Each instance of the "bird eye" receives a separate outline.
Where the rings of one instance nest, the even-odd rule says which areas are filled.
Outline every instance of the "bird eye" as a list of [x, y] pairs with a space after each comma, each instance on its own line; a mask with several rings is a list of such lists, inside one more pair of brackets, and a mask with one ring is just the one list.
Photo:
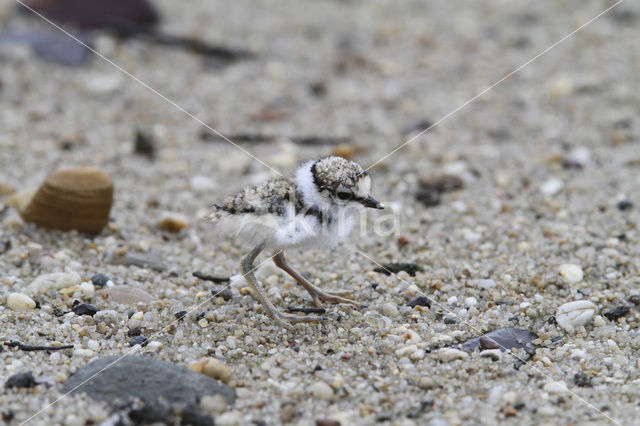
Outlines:
[[342, 191], [337, 193], [337, 197], [341, 200], [349, 200], [352, 196], [352, 194], [348, 192]]

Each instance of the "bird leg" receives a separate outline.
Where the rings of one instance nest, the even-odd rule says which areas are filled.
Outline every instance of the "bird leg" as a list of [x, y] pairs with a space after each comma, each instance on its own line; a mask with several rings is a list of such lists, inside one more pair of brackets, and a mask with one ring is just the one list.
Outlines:
[[289, 314], [279, 312], [272, 303], [268, 300], [263, 292], [259, 288], [259, 284], [253, 272], [255, 268], [253, 264], [256, 258], [264, 248], [264, 242], [257, 246], [242, 259], [241, 266], [243, 275], [253, 290], [254, 295], [262, 305], [268, 315], [279, 325], [292, 331], [296, 329], [289, 323], [302, 322], [312, 322], [325, 320], [325, 317], [311, 315], [305, 316], [300, 316]]
[[351, 304], [357, 306], [362, 306], [355, 301], [342, 297], [344, 295], [351, 293], [347, 291], [327, 292], [317, 287], [312, 284], [289, 265], [286, 260], [282, 251], [278, 251], [272, 257], [274, 262], [278, 267], [286, 272], [300, 284], [304, 287], [311, 296], [316, 307], [320, 307], [322, 302]]

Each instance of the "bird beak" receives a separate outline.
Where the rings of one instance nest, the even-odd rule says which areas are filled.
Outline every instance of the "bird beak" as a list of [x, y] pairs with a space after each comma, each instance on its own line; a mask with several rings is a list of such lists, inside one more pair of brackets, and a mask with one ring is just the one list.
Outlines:
[[380, 209], [384, 209], [384, 207], [381, 203], [370, 196], [367, 196], [367, 198], [361, 201], [364, 206], [370, 208]]

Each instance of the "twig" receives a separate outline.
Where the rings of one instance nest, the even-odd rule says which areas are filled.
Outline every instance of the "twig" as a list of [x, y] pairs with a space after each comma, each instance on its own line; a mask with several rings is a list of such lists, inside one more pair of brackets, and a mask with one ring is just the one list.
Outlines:
[[51, 351], [66, 349], [70, 349], [74, 347], [74, 345], [45, 346], [39, 345], [27, 345], [17, 341], [6, 341], [1, 343], [8, 347], [17, 347], [21, 350], [26, 351], [32, 351], [53, 350]]

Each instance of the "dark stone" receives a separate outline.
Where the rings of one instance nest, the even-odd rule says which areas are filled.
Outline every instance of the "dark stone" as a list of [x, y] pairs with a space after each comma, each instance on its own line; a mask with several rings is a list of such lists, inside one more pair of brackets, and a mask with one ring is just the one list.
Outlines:
[[91, 279], [92, 283], [96, 286], [100, 287], [104, 287], [110, 279], [108, 276], [100, 273], [96, 273]]
[[4, 387], [10, 389], [13, 388], [32, 388], [38, 384], [31, 371], [24, 373], [20, 373], [10, 376], [5, 383]]
[[433, 406], [436, 400], [432, 399], [428, 399], [430, 400], [421, 401], [419, 406], [407, 414], [408, 419], [409, 418], [416, 418], [420, 417], [420, 415], [426, 411], [429, 411]]
[[142, 332], [141, 328], [133, 328], [135, 329], [130, 329], [127, 331], [127, 335], [130, 337], [139, 336], [143, 333]]
[[454, 319], [449, 317], [445, 317], [443, 321], [445, 325], [446, 324], [455, 324], [458, 322]]
[[201, 412], [198, 406], [190, 406], [182, 410], [181, 417], [181, 425], [200, 426], [214, 426], [215, 422], [213, 418]]
[[422, 267], [414, 263], [388, 263], [383, 265], [380, 267], [374, 268], [374, 271], [387, 275], [396, 274], [401, 271], [406, 271], [411, 277], [415, 276], [417, 272], [422, 271]]
[[[10, 30], [0, 33], [0, 43], [5, 43], [24, 44], [28, 45], [36, 56], [46, 61], [69, 67], [77, 67], [86, 63], [89, 57], [89, 50], [84, 46], [65, 34], [47, 30], [31, 29], [25, 29], [21, 30]], [[74, 36], [84, 43], [88, 43], [87, 35], [75, 33]]]
[[627, 306], [619, 306], [614, 309], [610, 311], [603, 313], [603, 317], [604, 316], [611, 321], [615, 321], [621, 317], [627, 314], [630, 310], [631, 309]]
[[7, 423], [11, 422], [14, 418], [15, 417], [15, 413], [11, 410], [6, 410], [8, 411], [3, 411], [0, 415], [0, 417], [3, 421]]
[[174, 317], [179, 320], [182, 320], [188, 313], [187, 311], [183, 310], [174, 314]]
[[440, 176], [434, 176], [421, 180], [419, 188], [416, 194], [416, 200], [421, 202], [426, 207], [431, 207], [440, 204], [441, 198], [441, 194], [461, 189], [464, 185], [464, 181], [460, 177], [453, 175], [442, 175]]
[[140, 155], [148, 157], [150, 159], [155, 159], [155, 140], [151, 134], [141, 130], [137, 129], [135, 134], [134, 141], [134, 153]]
[[147, 337], [140, 335], [138, 335], [129, 340], [130, 347], [131, 346], [139, 345], [143, 347], [146, 346], [149, 342]]
[[583, 387], [592, 387], [591, 379], [583, 372], [579, 372], [574, 375], [574, 383], [576, 386]]
[[173, 416], [173, 410], [167, 405], [163, 403], [155, 403], [147, 404], [147, 403], [139, 407], [131, 408], [128, 413], [129, 417], [135, 424], [160, 423], [167, 423], [169, 419]]
[[470, 352], [477, 350], [488, 349], [483, 346], [488, 338], [497, 345], [503, 351], [507, 349], [523, 349], [528, 353], [532, 354], [535, 350], [535, 346], [533, 342], [538, 336], [534, 333], [525, 330], [513, 328], [506, 328], [493, 331], [481, 337], [471, 339], [465, 342], [461, 345], [461, 349]]
[[492, 339], [488, 337], [482, 335], [479, 339], [480, 346], [482, 350], [493, 349], [500, 349], [500, 345]]
[[429, 300], [426, 296], [419, 296], [406, 303], [406, 305], [410, 307], [421, 306], [431, 307], [431, 304]]
[[339, 421], [332, 419], [317, 419], [316, 422], [316, 426], [341, 426], [341, 424]]
[[618, 202], [616, 206], [617, 206], [618, 210], [623, 211], [632, 209], [634, 205], [631, 201], [627, 200], [622, 200]]
[[640, 295], [633, 295], [628, 298], [628, 301], [634, 304], [635, 305], [640, 305]]
[[80, 304], [78, 304], [72, 307], [72, 311], [78, 316], [86, 315], [93, 316], [99, 311], [99, 309], [93, 305], [84, 303]]
[[393, 413], [389, 411], [383, 411], [377, 414], [376, 413], [375, 420], [377, 422], [385, 422], [393, 420]]
[[196, 317], [196, 321], [198, 321], [204, 318], [206, 314], [206, 312], [202, 311], [204, 312], [200, 312]]
[[235, 391], [216, 380], [172, 363], [155, 359], [150, 357], [115, 355], [98, 359], [88, 364], [82, 368], [69, 379], [62, 392], [86, 393], [93, 399], [106, 402], [113, 406], [138, 398], [146, 404], [157, 404], [160, 398], [169, 403], [174, 408], [183, 409], [190, 406], [196, 406], [204, 395], [222, 395], [230, 406], [235, 402]]
[[[87, 2], [83, 0], [27, 0], [26, 5], [34, 9], [48, 18], [60, 23], [69, 24], [85, 29], [112, 29], [124, 34], [150, 31], [153, 26], [159, 22], [159, 15], [147, 0], [123, 0], [95, 1]], [[33, 14], [22, 5], [21, 10], [27, 13]]]

